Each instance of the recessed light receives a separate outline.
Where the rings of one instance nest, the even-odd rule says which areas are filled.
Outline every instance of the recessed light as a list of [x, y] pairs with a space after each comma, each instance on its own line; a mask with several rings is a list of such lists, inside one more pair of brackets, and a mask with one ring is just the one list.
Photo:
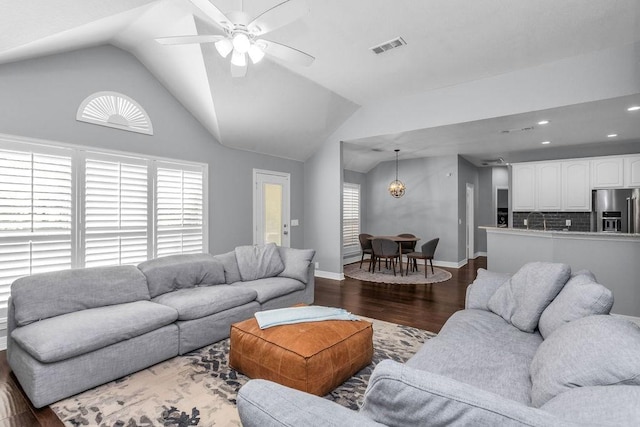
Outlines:
[[551, 143], [551, 141], [544, 141], [540, 143], [543, 145], [547, 145]]
[[541, 120], [543, 121], [539, 121], [538, 124], [539, 125], [545, 125], [549, 123], [549, 121], [547, 120]]
[[612, 133], [613, 134], [608, 134], [607, 137], [610, 138], [614, 138], [618, 136], [618, 134]]
[[640, 110], [640, 106], [636, 106], [638, 105], [630, 107], [626, 110], [629, 111], [635, 111]]

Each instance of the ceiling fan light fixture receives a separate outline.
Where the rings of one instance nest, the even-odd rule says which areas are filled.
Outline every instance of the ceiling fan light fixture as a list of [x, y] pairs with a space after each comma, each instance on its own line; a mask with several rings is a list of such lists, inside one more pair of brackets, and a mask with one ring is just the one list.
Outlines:
[[219, 54], [224, 58], [226, 58], [233, 50], [233, 46], [232, 42], [228, 39], [225, 38], [220, 40], [215, 43], [215, 47]]
[[251, 42], [249, 38], [246, 34], [242, 33], [236, 33], [233, 37], [232, 42], [234, 51], [236, 51], [243, 54], [248, 52], [251, 46]]
[[231, 63], [236, 66], [243, 67], [247, 65], [246, 54], [238, 51], [234, 49], [231, 60]]
[[248, 51], [248, 54], [253, 64], [256, 64], [262, 60], [265, 55], [264, 51], [256, 44], [252, 44]]

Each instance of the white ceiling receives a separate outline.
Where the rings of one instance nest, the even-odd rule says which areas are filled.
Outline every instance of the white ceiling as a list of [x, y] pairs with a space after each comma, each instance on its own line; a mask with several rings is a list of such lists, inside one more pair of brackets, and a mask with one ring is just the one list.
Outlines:
[[[266, 38], [295, 47], [317, 57], [310, 67], [290, 66], [270, 59], [251, 66], [245, 79], [231, 79], [227, 62], [209, 46], [162, 46], [154, 41], [155, 37], [188, 34], [220, 33], [186, 0], [60, 0], [53, 2], [46, 0], [13, 1], [0, 0], [0, 64], [83, 47], [110, 43], [134, 54], [161, 83], [224, 145], [305, 161], [359, 106], [494, 76], [613, 47], [640, 41], [640, 0], [544, 0], [515, 2], [507, 0], [348, 0], [309, 0], [310, 13], [298, 21], [268, 34]], [[606, 103], [549, 110], [551, 125], [513, 136], [508, 147], [496, 131], [532, 125], [540, 112], [350, 141], [345, 152], [346, 167], [365, 171], [380, 160], [389, 160], [389, 153], [380, 153], [366, 164], [350, 163], [353, 157], [364, 158], [379, 145], [397, 144], [406, 154], [419, 155], [462, 154], [475, 162], [499, 156], [509, 159], [512, 152], [536, 150], [537, 137], [550, 132], [556, 145], [601, 142], [604, 128], [623, 119], [615, 114], [622, 106]], [[224, 12], [242, 8], [253, 17], [283, 0], [212, 0]], [[376, 56], [368, 48], [402, 35], [408, 45]], [[620, 123], [624, 141], [640, 140], [637, 125]], [[579, 120], [587, 115], [594, 120]]]

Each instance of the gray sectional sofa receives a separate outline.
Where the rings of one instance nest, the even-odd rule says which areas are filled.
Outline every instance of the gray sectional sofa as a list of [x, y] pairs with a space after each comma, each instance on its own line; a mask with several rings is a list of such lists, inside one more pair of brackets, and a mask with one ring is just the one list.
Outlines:
[[228, 337], [231, 324], [252, 317], [255, 312], [269, 308], [287, 307], [299, 303], [312, 304], [314, 297], [314, 250], [285, 248], [270, 244], [263, 246], [244, 246], [222, 255], [201, 254], [168, 256], [147, 261], [135, 266], [102, 267], [66, 270], [23, 277], [12, 284], [8, 316], [7, 360], [34, 407], [41, 407], [85, 390], [132, 373], [172, 357], [180, 355]]
[[405, 364], [389, 360], [382, 361], [374, 369], [359, 411], [353, 411], [327, 400], [263, 380], [252, 380], [242, 387], [237, 399], [240, 416], [245, 427], [292, 426], [442, 426], [457, 425], [508, 426], [636, 426], [640, 424], [640, 327], [630, 321], [608, 314], [613, 304], [612, 292], [597, 282], [591, 273], [584, 271], [571, 275], [569, 265], [531, 262], [512, 276], [479, 270], [477, 278], [467, 289], [466, 308], [454, 314], [445, 324], [437, 337], [427, 340], [421, 349]]

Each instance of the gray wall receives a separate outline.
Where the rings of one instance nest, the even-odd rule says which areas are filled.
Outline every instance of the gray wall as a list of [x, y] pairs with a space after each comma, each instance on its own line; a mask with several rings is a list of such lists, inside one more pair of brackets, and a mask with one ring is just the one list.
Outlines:
[[[492, 181], [492, 168], [478, 168], [478, 190], [477, 188], [478, 197], [477, 211], [476, 215], [477, 221], [476, 226], [491, 225], [495, 224], [496, 212], [493, 201], [495, 192]], [[486, 252], [486, 231], [478, 229], [476, 236], [476, 252]]]
[[[256, 168], [291, 173], [291, 218], [300, 220], [301, 226], [305, 224], [303, 199], [304, 195], [304, 163], [232, 149], [220, 145], [132, 55], [112, 46], [102, 46], [0, 66], [0, 133], [10, 134], [190, 161], [204, 162], [209, 165], [209, 252], [216, 253], [230, 250], [239, 244], [252, 244], [252, 169]], [[86, 97], [97, 91], [115, 91], [128, 95], [142, 105], [152, 120], [154, 131], [153, 137], [75, 121], [77, 108]], [[291, 247], [304, 246], [303, 226], [291, 229]]]
[[395, 177], [395, 161], [383, 162], [367, 173], [366, 206], [367, 215], [366, 228], [368, 233], [381, 235], [393, 235], [401, 233], [411, 233], [421, 238], [418, 246], [435, 237], [439, 237], [440, 241], [435, 256], [435, 260], [458, 264], [458, 235], [457, 214], [458, 210], [457, 189], [457, 156], [440, 157], [403, 160], [399, 162], [399, 179], [404, 182], [407, 188], [406, 193], [402, 198], [394, 199], [387, 191], [388, 185]]

